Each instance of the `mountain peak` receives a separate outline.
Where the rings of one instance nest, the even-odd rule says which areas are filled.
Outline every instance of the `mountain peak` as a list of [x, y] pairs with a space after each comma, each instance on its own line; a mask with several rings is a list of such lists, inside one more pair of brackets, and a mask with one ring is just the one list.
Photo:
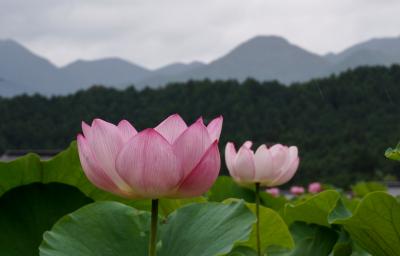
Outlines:
[[229, 79], [234, 78], [239, 80], [243, 80], [249, 77], [261, 80], [279, 80], [286, 83], [290, 83], [296, 81], [302, 81], [323, 75], [328, 64], [322, 57], [307, 51], [291, 43], [285, 39], [277, 36], [257, 36], [241, 44], [222, 57], [210, 63], [206, 69], [201, 70], [202, 73], [196, 74], [198, 78], [225, 79]]
[[290, 44], [287, 40], [281, 37], [272, 35], [270, 36], [257, 36], [252, 38], [238, 46], [237, 48], [242, 47], [251, 48], [270, 47], [274, 47], [289, 46]]
[[[271, 54], [281, 52], [291, 52], [296, 49], [303, 50], [299, 47], [290, 43], [290, 42], [283, 38], [278, 36], [257, 36], [246, 41], [239, 45], [228, 53], [228, 55], [246, 55], [250, 58], [261, 58], [260, 53], [264, 53], [267, 51], [271, 53]], [[263, 56], [266, 57], [268, 56]]]
[[267, 42], [284, 43], [288, 43], [288, 42], [285, 38], [275, 35], [258, 35], [260, 36], [256, 36], [248, 40], [247, 42], [256, 42], [258, 41], [263, 42]]
[[28, 52], [32, 54], [30, 51], [21, 44], [14, 40], [10, 39], [0, 39], [0, 47], [1, 49], [5, 49], [7, 51], [17, 51], [26, 53]]
[[76, 65], [87, 65], [99, 63], [108, 64], [119, 64], [136, 65], [134, 64], [121, 58], [115, 57], [106, 57], [104, 58], [103, 58], [92, 60], [79, 59], [68, 64], [67, 66]]
[[0, 45], [7, 45], [5, 44], [12, 45], [20, 45], [18, 42], [12, 39], [0, 39]]

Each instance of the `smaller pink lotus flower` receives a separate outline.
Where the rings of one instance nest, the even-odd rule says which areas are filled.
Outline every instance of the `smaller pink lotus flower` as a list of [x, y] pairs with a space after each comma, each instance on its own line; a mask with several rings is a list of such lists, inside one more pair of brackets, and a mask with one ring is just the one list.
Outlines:
[[[255, 153], [251, 148], [252, 146], [252, 141], [246, 141], [237, 152], [234, 145], [234, 144], [230, 142], [226, 144], [225, 153], [225, 158], [227, 167], [231, 176], [238, 184], [245, 185], [255, 185], [256, 212], [257, 222], [257, 227], [256, 231], [257, 237], [257, 255], [262, 255], [260, 243], [260, 220], [259, 212], [260, 194], [259, 196], [260, 186], [274, 187], [285, 183], [293, 177], [298, 167], [299, 163], [298, 150], [296, 146], [289, 147], [279, 144], [274, 145], [269, 148], [264, 144], [258, 147]], [[269, 190], [276, 195], [279, 190], [278, 190], [276, 188]]]
[[322, 191], [322, 187], [321, 183], [317, 182], [312, 182], [314, 183], [310, 183], [308, 187], [308, 192], [310, 193], [314, 193], [312, 194], [318, 193]]
[[267, 189], [266, 188], [266, 192], [270, 194], [274, 197], [278, 197], [280, 194], [280, 189], [275, 187]]
[[102, 189], [129, 198], [149, 198], [153, 199], [165, 197], [172, 198], [178, 198], [198, 196], [207, 191], [215, 181], [218, 176], [220, 168], [220, 156], [218, 148], [218, 143], [222, 126], [222, 116], [214, 119], [206, 127], [201, 118], [188, 127], [181, 117], [176, 114], [170, 116], [154, 128], [149, 128], [139, 132], [127, 121], [123, 119], [117, 126], [100, 119], [95, 119], [91, 126], [83, 122], [82, 126], [83, 134], [79, 134], [77, 138], [79, 155], [82, 167], [87, 177], [93, 184]]
[[298, 196], [299, 195], [304, 194], [305, 190], [304, 187], [300, 186], [292, 186], [290, 190], [291, 194]]
[[263, 186], [274, 187], [287, 182], [293, 177], [299, 165], [298, 150], [296, 146], [290, 146], [290, 147], [279, 144], [275, 144], [269, 148], [264, 144], [258, 147], [255, 153], [251, 148], [252, 146], [252, 141], [246, 141], [237, 152], [234, 145], [234, 144], [230, 142], [226, 144], [225, 155], [226, 164], [230, 174], [237, 183], [246, 185], [251, 184], [258, 183]]

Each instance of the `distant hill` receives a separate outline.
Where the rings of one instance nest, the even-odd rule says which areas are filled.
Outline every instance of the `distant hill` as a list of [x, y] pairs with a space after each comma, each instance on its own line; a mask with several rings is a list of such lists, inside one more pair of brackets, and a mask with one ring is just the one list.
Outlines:
[[194, 69], [196, 69], [204, 66], [207, 65], [203, 63], [198, 61], [195, 61], [188, 64], [182, 63], [173, 63], [155, 70], [153, 71], [160, 75], [175, 75], [190, 71]]
[[153, 73], [150, 70], [131, 63], [122, 59], [116, 58], [108, 58], [92, 61], [86, 61], [80, 60], [72, 63], [60, 69], [64, 76], [69, 77], [74, 77], [76, 85], [80, 88], [84, 88], [88, 85], [99, 84], [115, 86], [124, 86], [129, 85], [143, 79]]
[[400, 62], [400, 37], [372, 39], [352, 46], [339, 53], [332, 53], [322, 56], [308, 51], [287, 41], [283, 38], [275, 36], [258, 36], [239, 45], [223, 56], [207, 64], [196, 61], [189, 63], [173, 63], [154, 70], [148, 69], [119, 58], [108, 58], [89, 61], [79, 60], [60, 68], [43, 58], [35, 54], [13, 40], [0, 40], [0, 96], [10, 96], [23, 93], [41, 93], [46, 95], [71, 93], [79, 89], [84, 89], [96, 84], [118, 87], [124, 87], [133, 83], [138, 89], [148, 86], [155, 87], [164, 85], [171, 82], [182, 82], [192, 79], [201, 79], [208, 78], [212, 80], [225, 79], [235, 79], [242, 81], [249, 77], [262, 81], [269, 80], [277, 80], [286, 84], [305, 81], [326, 76], [333, 73], [339, 73], [348, 69], [363, 66], [383, 65], [387, 66]]
[[384, 64], [382, 63], [376, 63], [372, 60], [378, 55], [381, 55], [381, 60], [386, 57], [386, 63], [396, 62], [400, 62], [400, 37], [395, 37], [391, 38], [377, 38], [362, 42], [348, 48], [343, 51], [336, 54], [331, 54], [328, 56], [326, 56], [329, 61], [336, 63], [343, 62], [344, 60], [356, 55], [360, 52], [370, 52], [370, 55], [374, 57], [368, 62], [378, 64]]
[[170, 81], [185, 81], [191, 79], [202, 79], [209, 78], [213, 80], [218, 79], [237, 79], [242, 81], [250, 77], [259, 80], [278, 80], [285, 83], [290, 83], [296, 81], [304, 81], [315, 77], [319, 77], [326, 74], [326, 71], [329, 66], [329, 62], [320, 56], [316, 55], [290, 43], [282, 38], [274, 36], [258, 36], [240, 45], [225, 55], [206, 65], [179, 75], [171, 76], [165, 79], [164, 84]]
[[135, 83], [136, 87], [140, 87], [139, 88], [147, 86], [155, 87], [164, 85], [169, 82], [173, 82], [182, 81], [181, 76], [189, 73], [194, 70], [200, 69], [207, 65], [199, 61], [195, 61], [188, 64], [182, 63], [175, 63], [167, 65], [158, 69], [154, 70], [152, 75], [149, 76], [144, 79], [140, 80]]
[[27, 92], [33, 92], [35, 91], [47, 94], [48, 92], [60, 90], [59, 83], [60, 75], [57, 68], [47, 60], [31, 52], [16, 42], [11, 40], [0, 41], [0, 77], [2, 78], [1, 83], [0, 95]]

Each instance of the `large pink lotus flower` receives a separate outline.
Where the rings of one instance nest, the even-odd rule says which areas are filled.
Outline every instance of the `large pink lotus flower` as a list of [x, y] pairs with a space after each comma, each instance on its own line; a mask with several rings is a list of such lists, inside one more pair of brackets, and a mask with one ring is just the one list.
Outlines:
[[308, 185], [308, 189], [309, 193], [314, 193], [312, 194], [318, 193], [322, 191], [322, 187], [321, 183], [317, 182], [312, 182], [314, 183], [311, 183]]
[[218, 142], [220, 135], [223, 121], [222, 116], [211, 121], [206, 128], [201, 118], [188, 127], [179, 115], [175, 114], [170, 116], [154, 128], [149, 128], [139, 132], [126, 120], [121, 121], [117, 126], [96, 118], [90, 126], [83, 122], [82, 126], [83, 134], [77, 136], [79, 155], [84, 172], [90, 181], [101, 189], [129, 198], [159, 198], [163, 197], [176, 198], [199, 196], [208, 190], [216, 180], [220, 169], [220, 156], [218, 148]]
[[294, 176], [299, 164], [298, 150], [296, 146], [287, 147], [280, 144], [276, 144], [269, 148], [264, 144], [258, 147], [255, 153], [251, 148], [253, 143], [250, 141], [246, 141], [237, 152], [233, 143], [229, 142], [226, 146], [225, 151], [225, 158], [228, 170], [235, 181], [241, 184], [247, 184], [260, 183], [261, 185], [271, 187], [280, 185], [287, 182]]
[[296, 196], [299, 195], [303, 194], [305, 191], [304, 187], [300, 186], [292, 186], [290, 189], [291, 194], [296, 195]]

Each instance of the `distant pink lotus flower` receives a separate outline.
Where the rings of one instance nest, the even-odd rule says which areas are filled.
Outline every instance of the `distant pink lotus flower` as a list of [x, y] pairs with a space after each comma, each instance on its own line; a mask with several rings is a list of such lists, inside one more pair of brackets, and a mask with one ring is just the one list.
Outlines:
[[270, 194], [274, 197], [278, 197], [280, 195], [280, 191], [279, 188], [273, 187], [275, 188], [272, 188], [266, 189], [266, 192]]
[[295, 195], [299, 195], [304, 194], [305, 190], [304, 187], [300, 186], [292, 186], [290, 190], [291, 194]]
[[233, 143], [227, 143], [225, 150], [225, 158], [228, 170], [235, 181], [241, 184], [245, 184], [260, 183], [261, 185], [271, 187], [280, 185], [287, 182], [294, 176], [299, 164], [298, 150], [296, 146], [292, 146], [288, 147], [280, 144], [276, 144], [269, 148], [264, 144], [258, 147], [255, 153], [251, 148], [253, 143], [250, 141], [246, 141], [237, 152]]
[[308, 186], [308, 192], [311, 193], [318, 193], [322, 191], [322, 187], [321, 183], [317, 182], [312, 182], [314, 183], [310, 183]]
[[90, 126], [83, 122], [82, 126], [83, 134], [77, 136], [79, 155], [84, 172], [90, 181], [101, 189], [129, 198], [150, 198], [154, 199], [163, 197], [176, 198], [199, 196], [208, 190], [216, 180], [220, 169], [220, 156], [218, 148], [218, 142], [220, 135], [223, 121], [222, 116], [211, 121], [206, 128], [201, 118], [188, 127], [179, 115], [175, 114], [170, 116], [154, 128], [149, 128], [139, 132], [126, 120], [122, 120], [117, 126], [96, 118]]

